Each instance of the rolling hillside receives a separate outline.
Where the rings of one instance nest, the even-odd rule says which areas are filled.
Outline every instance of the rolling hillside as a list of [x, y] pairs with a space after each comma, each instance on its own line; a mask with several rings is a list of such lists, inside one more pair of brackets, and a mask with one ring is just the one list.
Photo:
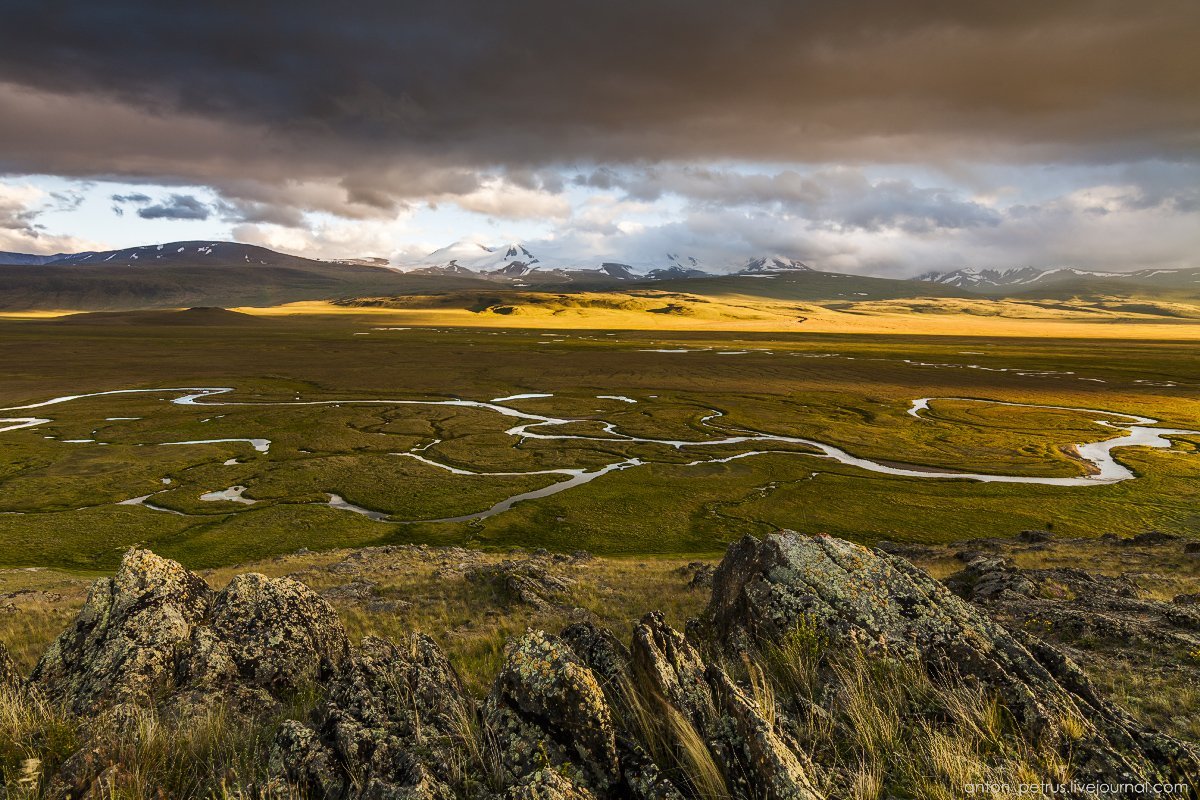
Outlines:
[[14, 311], [46, 309], [113, 310], [217, 306], [267, 306], [298, 301], [332, 299], [374, 294], [419, 292], [487, 286], [485, 282], [469, 276], [434, 276], [410, 275], [376, 267], [304, 259], [249, 245], [226, 243], [178, 242], [109, 252], [72, 254], [41, 264], [0, 264], [0, 310]]

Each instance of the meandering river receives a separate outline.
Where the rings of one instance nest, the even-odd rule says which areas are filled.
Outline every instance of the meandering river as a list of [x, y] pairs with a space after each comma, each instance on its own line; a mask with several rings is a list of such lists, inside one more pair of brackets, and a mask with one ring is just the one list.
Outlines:
[[[1030, 484], [1066, 487], [1098, 486], [1133, 479], [1137, 476], [1113, 457], [1114, 449], [1133, 446], [1172, 448], [1171, 436], [1198, 435], [1200, 431], [1157, 427], [1157, 419], [1098, 409], [961, 398], [920, 398], [912, 401], [907, 413], [918, 419], [927, 419], [931, 403], [952, 401], [1076, 412], [1100, 417], [1093, 423], [1122, 433], [1106, 440], [1074, 444], [1078, 457], [1091, 466], [1088, 474], [1072, 477], [1049, 477], [944, 471], [896, 466], [859, 457], [831, 444], [814, 439], [751, 431], [737, 431], [707, 439], [680, 440], [640, 437], [622, 433], [615, 422], [547, 416], [522, 410], [510, 404], [523, 400], [552, 398], [552, 394], [536, 393], [516, 394], [487, 401], [459, 399], [343, 399], [339, 400], [242, 402], [218, 398], [234, 391], [232, 387], [177, 387], [145, 389], [126, 389], [63, 396], [36, 403], [0, 408], [0, 412], [31, 411], [102, 396], [141, 394], [177, 395], [170, 401], [176, 405], [231, 407], [377, 405], [448, 406], [481, 409], [519, 421], [504, 432], [520, 441], [528, 439], [639, 443], [681, 449], [718, 446], [747, 445], [747, 449], [732, 455], [699, 459], [681, 464], [686, 467], [726, 462], [770, 453], [828, 459], [866, 471], [908, 478]], [[476, 513], [438, 519], [396, 520], [386, 514], [351, 504], [333, 494], [327, 504], [378, 521], [396, 523], [473, 521], [500, 514], [520, 502], [563, 492], [615, 471], [641, 467], [654, 461], [630, 457], [592, 469], [563, 468], [522, 472], [475, 472], [448, 465], [422, 454], [436, 441], [396, 454], [456, 475], [520, 476], [559, 475], [565, 478], [540, 489], [516, 494]], [[154, 443], [163, 446], [221, 443], [246, 443], [259, 453], [269, 453], [269, 438], [216, 438]], [[29, 429], [53, 421], [42, 417], [0, 418], [0, 433]], [[242, 497], [244, 486], [203, 493], [201, 500], [229, 500], [250, 505], [255, 501]], [[572, 424], [600, 422], [603, 435], [556, 433], [555, 428]], [[155, 511], [171, 511], [148, 501], [153, 494], [121, 501], [125, 505], [139, 505]], [[722, 415], [715, 410], [700, 421], [720, 434], [729, 433], [710, 422]], [[770, 444], [801, 445], [809, 451], [771, 449]], [[622, 402], [637, 402], [625, 396], [600, 396]]]

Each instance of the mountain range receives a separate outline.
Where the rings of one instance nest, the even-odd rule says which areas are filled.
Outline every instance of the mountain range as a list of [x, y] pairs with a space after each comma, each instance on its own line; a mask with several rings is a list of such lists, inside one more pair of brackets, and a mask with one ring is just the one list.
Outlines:
[[344, 263], [307, 259], [248, 244], [206, 241], [189, 241], [149, 245], [110, 251], [35, 256], [18, 253], [0, 253], [0, 310], [57, 309], [104, 310], [215, 306], [266, 306], [292, 302], [488, 286], [480, 279], [407, 275], [356, 260]]
[[631, 264], [597, 259], [571, 261], [540, 256], [532, 247], [519, 243], [495, 247], [461, 241], [412, 261], [396, 264], [377, 258], [348, 258], [328, 261], [303, 258], [252, 245], [229, 242], [191, 241], [147, 245], [108, 251], [38, 255], [0, 252], [0, 310], [59, 309], [102, 310], [168, 308], [195, 306], [267, 306], [306, 300], [330, 300], [512, 288], [528, 291], [648, 290], [751, 296], [775, 299], [847, 302], [904, 298], [984, 296], [1050, 300], [1077, 298], [1139, 297], [1194, 303], [1200, 299], [1200, 269], [1147, 269], [1122, 273], [1067, 268], [969, 269], [927, 273], [912, 281], [821, 271], [781, 254], [750, 258], [732, 270], [709, 271], [696, 257], [671, 252], [656, 261]]
[[770, 255], [750, 259], [734, 271], [713, 272], [703, 269], [697, 258], [676, 253], [666, 253], [664, 259], [635, 265], [616, 261], [541, 258], [523, 244], [516, 242], [493, 248], [476, 242], [461, 241], [432, 252], [421, 258], [398, 264], [395, 268], [412, 274], [472, 276], [519, 286], [549, 283], [585, 283], [619, 281], [671, 280], [714, 276], [718, 274], [763, 274], [793, 271], [812, 271], [810, 267], [797, 260], [777, 255]]
[[1128, 272], [1119, 272], [1088, 270], [1068, 267], [1044, 269], [1032, 267], [1002, 269], [980, 269], [966, 268], [943, 272], [931, 271], [918, 276], [916, 280], [985, 293], [1007, 293], [1049, 289], [1099, 290], [1109, 283], [1119, 286], [1170, 289], [1200, 289], [1200, 268], [1158, 269], [1145, 269]]

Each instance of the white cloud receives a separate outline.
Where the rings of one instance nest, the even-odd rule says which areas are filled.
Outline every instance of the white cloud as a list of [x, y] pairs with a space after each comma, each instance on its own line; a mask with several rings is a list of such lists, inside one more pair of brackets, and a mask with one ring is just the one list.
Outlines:
[[64, 203], [63, 197], [54, 195], [29, 184], [17, 184], [0, 181], [0, 251], [17, 252], [45, 255], [63, 252], [72, 252], [101, 247], [98, 243], [67, 235], [53, 234], [37, 218], [47, 210], [61, 208]]
[[368, 257], [387, 258], [396, 248], [396, 222], [367, 222], [321, 222], [310, 228], [299, 228], [268, 224], [245, 223], [234, 227], [232, 233], [234, 240], [305, 257], [326, 259]]
[[496, 178], [490, 178], [483, 181], [479, 188], [467, 194], [446, 197], [464, 210], [502, 219], [564, 219], [571, 214], [571, 205], [565, 196], [518, 185]]

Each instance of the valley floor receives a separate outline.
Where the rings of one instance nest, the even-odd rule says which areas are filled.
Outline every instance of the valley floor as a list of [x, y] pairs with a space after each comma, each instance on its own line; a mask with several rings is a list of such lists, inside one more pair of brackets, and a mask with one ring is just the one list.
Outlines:
[[[882, 539], [934, 543], [1046, 526], [1065, 536], [1130, 535], [1152, 529], [1195, 538], [1200, 528], [1191, 488], [1200, 476], [1200, 355], [1188, 342], [990, 337], [916, 337], [782, 333], [438, 327], [387, 324], [376, 315], [248, 317], [231, 312], [152, 312], [44, 320], [0, 321], [0, 418], [0, 540], [0, 565], [109, 570], [128, 545], [145, 544], [192, 567], [222, 566], [307, 548], [420, 543], [502, 550], [515, 546], [616, 555], [711, 555], [742, 534], [792, 527], [870, 542]], [[1132, 421], [1126, 414], [1153, 420], [1143, 446], [1116, 448], [1106, 466], [1095, 456]], [[955, 479], [955, 475], [1003, 476], [1020, 484]], [[117, 392], [57, 402], [63, 396]]]

